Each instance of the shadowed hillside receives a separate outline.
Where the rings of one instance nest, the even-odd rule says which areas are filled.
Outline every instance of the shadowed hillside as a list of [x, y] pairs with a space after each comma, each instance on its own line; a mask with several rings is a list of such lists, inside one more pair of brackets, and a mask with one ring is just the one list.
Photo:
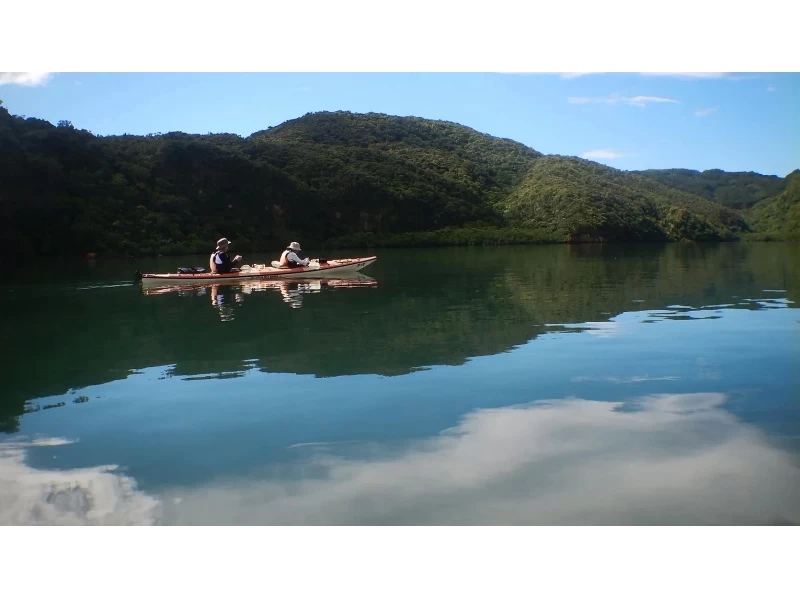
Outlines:
[[800, 239], [800, 170], [795, 170], [785, 179], [786, 189], [778, 196], [763, 200], [754, 205], [752, 209], [747, 212], [746, 216], [752, 224], [755, 231], [759, 233], [794, 239]]
[[[605, 241], [730, 240], [749, 228], [738, 212], [693, 193], [679, 180], [674, 189], [643, 175], [625, 172], [575, 158], [545, 156], [519, 143], [483, 134], [458, 124], [417, 118], [343, 112], [310, 114], [245, 138], [228, 134], [199, 135], [178, 133], [100, 137], [74, 127], [66, 120], [55, 125], [39, 119], [13, 116], [0, 106], [0, 199], [4, 212], [0, 241], [22, 255], [140, 255], [205, 253], [213, 249], [213, 241], [222, 235], [235, 238], [237, 252], [277, 251], [294, 237], [318, 247], [342, 246]], [[747, 197], [765, 193], [775, 181], [755, 175], [761, 186]]]

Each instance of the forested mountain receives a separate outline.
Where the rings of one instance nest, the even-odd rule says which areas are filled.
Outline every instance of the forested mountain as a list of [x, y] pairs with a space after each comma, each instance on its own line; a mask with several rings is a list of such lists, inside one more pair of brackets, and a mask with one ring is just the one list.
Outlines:
[[671, 187], [735, 208], [747, 208], [762, 200], [779, 194], [785, 189], [786, 181], [778, 176], [760, 174], [753, 172], [727, 172], [717, 169], [701, 171], [682, 169], [666, 169], [664, 170], [644, 170], [637, 173]]
[[800, 168], [789, 174], [785, 180], [785, 189], [780, 195], [760, 201], [750, 210], [746, 214], [747, 219], [751, 222], [753, 229], [757, 232], [792, 238], [800, 240]]
[[237, 135], [168, 133], [143, 136], [96, 136], [61, 120], [57, 125], [38, 119], [13, 116], [0, 106], [0, 194], [5, 217], [0, 225], [0, 242], [23, 255], [208, 253], [219, 236], [235, 237], [237, 251], [278, 250], [295, 237], [318, 247], [372, 243], [452, 243], [528, 241], [731, 240], [749, 228], [739, 212], [684, 189], [668, 187], [647, 174], [628, 173], [576, 158], [547, 156], [514, 141], [492, 137], [457, 124], [417, 118], [343, 112], [310, 114], [243, 138]]
[[522, 181], [504, 202], [505, 212], [509, 220], [552, 232], [557, 237], [575, 241], [678, 240], [682, 239], [705, 240], [731, 239], [748, 227], [739, 214], [725, 207], [678, 190], [669, 188], [639, 175], [624, 172], [579, 158], [547, 156], [537, 159]]

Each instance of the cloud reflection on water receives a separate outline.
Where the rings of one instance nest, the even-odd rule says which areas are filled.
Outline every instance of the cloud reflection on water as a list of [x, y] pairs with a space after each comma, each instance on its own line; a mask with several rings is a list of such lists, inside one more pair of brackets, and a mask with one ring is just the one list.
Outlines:
[[[376, 450], [373, 457], [314, 450], [301, 463], [275, 466], [276, 475], [219, 482], [201, 487], [173, 488], [154, 499], [134, 488], [132, 480], [108, 467], [53, 472], [31, 469], [20, 459], [20, 447], [0, 450], [0, 523], [41, 523], [292, 524], [753, 524], [800, 523], [800, 473], [796, 456], [772, 446], [758, 429], [743, 423], [722, 408], [727, 397], [721, 393], [650, 395], [624, 404], [574, 398], [470, 412], [457, 426], [425, 440], [412, 442], [394, 454]], [[51, 487], [59, 485], [87, 495], [85, 500], [53, 503]], [[13, 510], [5, 508], [10, 495]]]
[[109, 525], [152, 524], [157, 523], [158, 501], [136, 489], [135, 480], [119, 472], [117, 466], [108, 466], [63, 470], [45, 470], [29, 467], [25, 462], [25, 452], [31, 448], [64, 446], [75, 441], [57, 438], [48, 438], [0, 443], [0, 525]]

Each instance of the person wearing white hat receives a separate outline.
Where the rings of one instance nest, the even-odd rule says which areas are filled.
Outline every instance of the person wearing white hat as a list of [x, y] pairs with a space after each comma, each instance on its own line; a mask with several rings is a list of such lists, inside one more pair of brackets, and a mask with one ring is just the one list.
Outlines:
[[298, 242], [291, 242], [282, 254], [279, 262], [281, 267], [293, 267], [308, 266], [310, 261], [309, 258], [301, 259], [297, 253], [302, 250]]
[[231, 259], [228, 253], [228, 249], [231, 243], [228, 239], [223, 237], [217, 241], [216, 251], [210, 257], [210, 270], [215, 273], [223, 274], [231, 272], [239, 266], [243, 256], [237, 255]]

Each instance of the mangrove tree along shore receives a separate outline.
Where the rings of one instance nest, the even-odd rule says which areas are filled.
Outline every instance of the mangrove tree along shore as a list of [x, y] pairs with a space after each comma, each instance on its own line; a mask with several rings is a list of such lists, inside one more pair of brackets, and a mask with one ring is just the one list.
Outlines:
[[4, 211], [0, 242], [23, 255], [131, 255], [207, 253], [219, 236], [235, 237], [238, 252], [275, 251], [295, 237], [319, 247], [334, 247], [613, 241], [704, 241], [733, 240], [754, 232], [774, 238], [797, 231], [797, 193], [787, 180], [748, 173], [673, 171], [625, 172], [573, 157], [546, 156], [515, 141], [493, 137], [454, 123], [378, 114], [314, 113], [250, 135], [169, 133], [146, 135], [96, 136], [63, 120], [55, 125], [43, 120], [12, 115], [0, 105], [0, 199]]

